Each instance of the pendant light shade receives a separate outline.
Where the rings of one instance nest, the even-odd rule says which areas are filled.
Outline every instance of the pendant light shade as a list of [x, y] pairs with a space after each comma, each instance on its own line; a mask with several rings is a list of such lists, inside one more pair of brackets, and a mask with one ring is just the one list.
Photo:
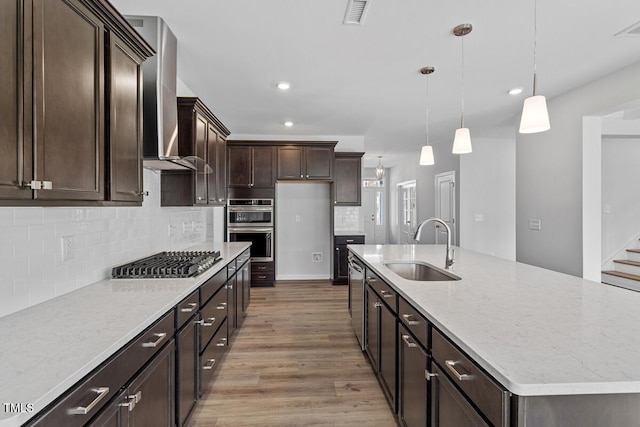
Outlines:
[[545, 97], [541, 95], [536, 95], [525, 99], [524, 102], [519, 131], [521, 133], [536, 133], [545, 131], [550, 129], [550, 125], [546, 101]]
[[469, 129], [464, 126], [464, 41], [464, 37], [471, 32], [473, 28], [471, 24], [463, 24], [456, 26], [453, 30], [453, 34], [461, 38], [461, 87], [462, 96], [461, 101], [461, 121], [460, 128], [456, 129], [452, 151], [453, 154], [464, 154], [472, 152], [472, 147]]
[[459, 128], [455, 131], [455, 135], [452, 152], [454, 154], [464, 154], [472, 152], [472, 147], [470, 135], [470, 132], [468, 128]]
[[534, 0], [534, 40], [533, 57], [534, 61], [533, 84], [533, 91], [532, 96], [524, 100], [519, 130], [520, 133], [537, 133], [546, 131], [550, 129], [550, 124], [546, 101], [545, 97], [540, 95], [536, 95], [536, 84], [537, 72], [536, 59], [537, 37], [537, 0]]
[[[425, 166], [434, 165], [434, 160], [433, 149], [431, 145], [429, 145], [429, 107], [428, 103], [429, 93], [429, 78], [427, 76], [427, 98], [426, 121], [426, 144], [422, 146], [420, 155], [419, 164]], [[421, 74], [429, 76], [431, 74], [435, 72], [435, 67], [431, 66], [426, 66], [419, 70]]]
[[379, 161], [377, 166], [376, 167], [376, 177], [378, 180], [382, 180], [384, 177], [385, 172], [384, 167], [381, 163], [381, 157], [383, 156], [378, 156]]
[[428, 145], [424, 145], [426, 146], [422, 146], [420, 158], [419, 163], [421, 165], [434, 165], [434, 159], [433, 150], [432, 146]]

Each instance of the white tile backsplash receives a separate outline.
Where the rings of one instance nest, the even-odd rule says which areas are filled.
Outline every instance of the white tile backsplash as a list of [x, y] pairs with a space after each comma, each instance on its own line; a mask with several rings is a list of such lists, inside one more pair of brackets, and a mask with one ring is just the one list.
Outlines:
[[[160, 176], [156, 172], [144, 170], [144, 186], [149, 195], [145, 197], [142, 207], [41, 208], [37, 207], [20, 208], [0, 207], [0, 266], [4, 274], [0, 281], [0, 317], [104, 279], [110, 276], [111, 267], [164, 250], [180, 250], [213, 238], [213, 208], [190, 207], [182, 208], [160, 208]], [[73, 259], [62, 261], [62, 237], [72, 237], [74, 249]]]
[[363, 222], [361, 219], [361, 206], [338, 206], [334, 208], [334, 232], [349, 231], [363, 231]]

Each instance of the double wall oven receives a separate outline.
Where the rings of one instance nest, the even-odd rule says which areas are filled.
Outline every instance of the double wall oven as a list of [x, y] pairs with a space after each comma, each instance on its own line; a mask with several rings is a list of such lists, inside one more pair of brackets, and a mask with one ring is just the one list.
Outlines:
[[252, 243], [250, 251], [252, 261], [263, 262], [274, 261], [274, 243], [273, 239], [274, 231], [274, 206], [273, 199], [229, 199], [227, 209], [227, 240], [230, 242], [248, 242]]

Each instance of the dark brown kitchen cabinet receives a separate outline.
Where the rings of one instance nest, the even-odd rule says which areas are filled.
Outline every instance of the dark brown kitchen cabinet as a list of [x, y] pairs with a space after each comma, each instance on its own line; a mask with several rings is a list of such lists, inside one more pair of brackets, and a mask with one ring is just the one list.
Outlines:
[[334, 206], [361, 206], [361, 201], [362, 182], [361, 173], [361, 163], [364, 153], [360, 152], [335, 152], [334, 169], [333, 192]]
[[[109, 34], [108, 67], [107, 79], [109, 94], [108, 101], [109, 119], [108, 134], [109, 172], [110, 178], [107, 182], [109, 187], [109, 199], [113, 201], [127, 201], [141, 203], [143, 191], [142, 138], [142, 67], [143, 59], [124, 43], [120, 38], [113, 34]], [[132, 85], [136, 87], [133, 91]]]
[[199, 294], [197, 290], [176, 306], [176, 350], [176, 415], [177, 425], [181, 427], [185, 425], [196, 403], [198, 396], [198, 371], [199, 339], [197, 326], [199, 322]]
[[228, 324], [228, 336], [232, 337], [238, 325], [238, 312], [242, 309], [238, 306], [241, 304], [241, 296], [238, 295], [239, 288], [238, 290], [237, 270], [236, 266], [237, 258], [227, 266], [227, 270], [228, 278], [225, 286], [227, 290]]
[[428, 412], [428, 382], [425, 376], [425, 372], [429, 364], [429, 356], [418, 340], [401, 324], [399, 324], [398, 337], [398, 419], [403, 427], [426, 427]]
[[[129, 26], [109, 3], [101, 0], [22, 1], [3, 1], [0, 5], [2, 23], [0, 49], [3, 59], [0, 71], [0, 87], [2, 91], [0, 131], [0, 204], [5, 205], [59, 205], [140, 204], [141, 182], [139, 160], [139, 123], [140, 79], [131, 85], [128, 79], [138, 77], [140, 63], [152, 54], [152, 50]], [[127, 169], [135, 163], [133, 171]], [[129, 119], [122, 116], [132, 113]]]
[[335, 143], [317, 143], [313, 145], [305, 145], [297, 144], [277, 147], [277, 180], [316, 180], [329, 181], [333, 179], [333, 152]]
[[347, 284], [349, 275], [348, 266], [348, 251], [347, 246], [350, 244], [365, 244], [365, 239], [364, 235], [346, 235], [344, 236], [334, 236], [334, 258], [333, 265], [334, 269], [333, 280], [333, 284], [337, 285], [340, 284]]
[[230, 132], [215, 116], [199, 98], [193, 97], [181, 97], [177, 98], [179, 155], [188, 159], [194, 164], [196, 170], [172, 171], [163, 171], [161, 178], [161, 206], [225, 205], [226, 201], [226, 182], [225, 178], [226, 158], [226, 138]]
[[232, 145], [228, 143], [227, 148], [228, 163], [227, 164], [227, 186], [230, 188], [266, 188], [273, 189], [275, 185], [274, 179], [275, 159], [273, 146]]
[[[392, 294], [382, 294], [376, 285], [384, 282], [367, 270], [366, 311], [366, 341], [365, 349], [371, 361], [372, 367], [377, 376], [392, 411], [396, 413], [396, 391], [397, 359], [396, 351], [397, 341], [397, 327], [395, 297], [395, 290]], [[390, 295], [395, 298], [386, 298]]]

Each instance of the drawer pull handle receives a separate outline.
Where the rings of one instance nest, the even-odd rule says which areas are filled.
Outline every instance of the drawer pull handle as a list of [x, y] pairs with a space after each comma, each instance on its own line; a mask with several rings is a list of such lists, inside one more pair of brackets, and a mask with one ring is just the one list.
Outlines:
[[264, 280], [268, 277], [265, 275], [259, 275], [258, 274], [257, 279], [262, 280]]
[[203, 321], [202, 326], [207, 327], [213, 326], [216, 320], [215, 317], [209, 317], [211, 318], [207, 318], [206, 321]]
[[147, 348], [154, 348], [158, 346], [160, 342], [164, 340], [168, 334], [164, 333], [155, 333], [157, 334], [153, 334], [158, 338], [155, 341], [151, 342], [146, 342], [142, 344], [142, 347]]
[[353, 243], [354, 241], [354, 239], [347, 239], [346, 242], [349, 243]]
[[462, 373], [457, 370], [455, 366], [459, 363], [458, 362], [451, 360], [447, 360], [446, 359], [445, 364], [449, 371], [460, 381], [467, 381], [473, 379], [473, 375], [472, 375], [466, 373]]
[[216, 309], [221, 310], [225, 310], [227, 305], [227, 304], [228, 303], [225, 302], [221, 303], [218, 307], [217, 305]]
[[383, 298], [392, 298], [394, 296], [392, 292], [384, 290], [381, 290], [381, 295], [382, 293]]
[[366, 282], [368, 283], [366, 284], [376, 283], [377, 281], [377, 279], [369, 277], [370, 278], [367, 278]]
[[417, 347], [417, 344], [414, 342], [410, 341], [410, 336], [408, 335], [402, 335], [402, 340], [404, 341], [408, 348], [412, 348]]
[[81, 407], [72, 408], [68, 410], [68, 414], [77, 415], [85, 415], [89, 413], [100, 401], [108, 395], [109, 391], [109, 387], [100, 387], [98, 388], [94, 388], [90, 391], [98, 394], [94, 400], [88, 405], [84, 407], [80, 406]]
[[218, 347], [224, 347], [226, 346], [227, 338], [221, 338], [219, 342], [215, 345]]
[[382, 307], [382, 303], [375, 301], [377, 302], [374, 302], [373, 306], [374, 308], [378, 308]]
[[420, 323], [420, 321], [415, 320], [414, 316], [411, 314], [403, 314], [403, 318], [406, 319], [408, 324], [412, 326], [419, 325]]
[[203, 370], [212, 370], [216, 362], [216, 359], [208, 359], [206, 363], [203, 366]]
[[193, 312], [193, 311], [197, 306], [199, 304], [195, 303], [189, 303], [188, 306], [189, 307], [181, 308], [181, 312], [186, 313], [188, 313]]
[[257, 270], [261, 270], [262, 271], [266, 270], [266, 266], [257, 266], [257, 268], [256, 266]]

